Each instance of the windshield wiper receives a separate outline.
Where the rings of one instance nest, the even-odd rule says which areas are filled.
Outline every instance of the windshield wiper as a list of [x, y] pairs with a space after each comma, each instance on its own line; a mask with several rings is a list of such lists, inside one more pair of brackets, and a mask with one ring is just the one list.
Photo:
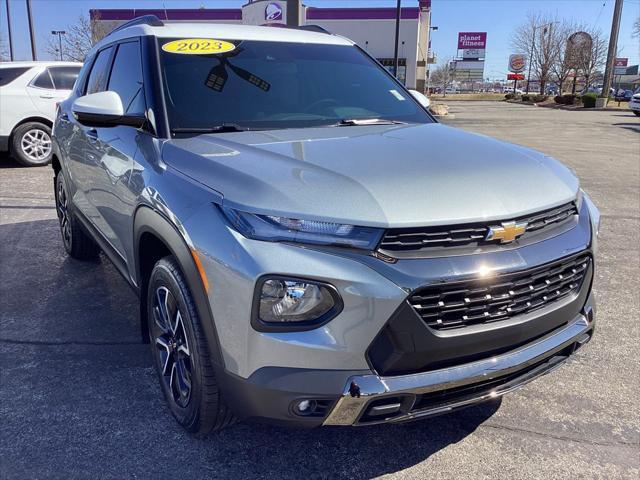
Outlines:
[[250, 129], [246, 127], [233, 123], [225, 123], [211, 127], [197, 128], [173, 128], [171, 133], [183, 133], [187, 134], [192, 133], [198, 134], [213, 133], [240, 132], [249, 131]]
[[395, 120], [375, 118], [368, 119], [342, 119], [333, 126], [352, 126], [375, 125], [381, 125], [402, 124], [406, 124], [406, 122]]

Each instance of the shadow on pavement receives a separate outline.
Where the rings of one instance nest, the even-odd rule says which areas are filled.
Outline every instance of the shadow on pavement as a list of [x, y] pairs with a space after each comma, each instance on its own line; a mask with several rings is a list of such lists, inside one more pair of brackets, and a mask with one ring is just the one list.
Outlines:
[[439, 417], [403, 425], [386, 425], [352, 428], [331, 427], [307, 430], [248, 423], [241, 423], [203, 439], [196, 439], [179, 428], [166, 407], [152, 365], [149, 346], [140, 343], [137, 299], [112, 265], [103, 257], [94, 262], [79, 262], [64, 255], [56, 219], [0, 225], [0, 367], [3, 373], [0, 391], [0, 434], [6, 440], [0, 444], [2, 478], [38, 478], [60, 475], [66, 478], [206, 478], [369, 478], [399, 471], [420, 463], [446, 446], [462, 441], [499, 409], [498, 401]]
[[0, 169], [15, 168], [27, 168], [20, 164], [9, 155], [8, 152], [1, 152], [0, 155]]

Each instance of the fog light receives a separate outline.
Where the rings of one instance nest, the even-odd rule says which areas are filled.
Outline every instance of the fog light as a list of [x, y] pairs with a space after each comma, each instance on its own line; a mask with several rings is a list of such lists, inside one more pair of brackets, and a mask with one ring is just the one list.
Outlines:
[[293, 408], [296, 414], [304, 416], [313, 414], [315, 411], [318, 403], [314, 400], [302, 400], [295, 403]]
[[322, 321], [326, 315], [333, 313], [339, 299], [335, 290], [329, 285], [295, 279], [277, 278], [269, 278], [262, 283], [259, 295], [259, 320], [266, 323], [275, 324]]

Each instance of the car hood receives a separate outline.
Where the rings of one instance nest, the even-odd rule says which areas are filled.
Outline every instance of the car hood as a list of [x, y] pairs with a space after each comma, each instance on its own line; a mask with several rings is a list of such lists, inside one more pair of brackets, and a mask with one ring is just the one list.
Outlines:
[[223, 195], [225, 205], [250, 212], [379, 227], [429, 226], [511, 218], [562, 204], [575, 198], [579, 188], [577, 179], [570, 170], [555, 160], [536, 151], [439, 124], [387, 125], [312, 128], [212, 134], [167, 141], [163, 148], [163, 159], [170, 166]]

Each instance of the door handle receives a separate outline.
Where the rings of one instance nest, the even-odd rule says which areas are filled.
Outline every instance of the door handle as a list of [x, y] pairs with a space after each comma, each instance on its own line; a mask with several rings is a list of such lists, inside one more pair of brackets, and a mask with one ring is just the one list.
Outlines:
[[59, 117], [60, 121], [65, 122], [69, 122], [69, 117], [67, 113], [61, 113]]
[[54, 98], [54, 96], [49, 94], [42, 94], [41, 93], [40, 98], [46, 99], [50, 99]]

